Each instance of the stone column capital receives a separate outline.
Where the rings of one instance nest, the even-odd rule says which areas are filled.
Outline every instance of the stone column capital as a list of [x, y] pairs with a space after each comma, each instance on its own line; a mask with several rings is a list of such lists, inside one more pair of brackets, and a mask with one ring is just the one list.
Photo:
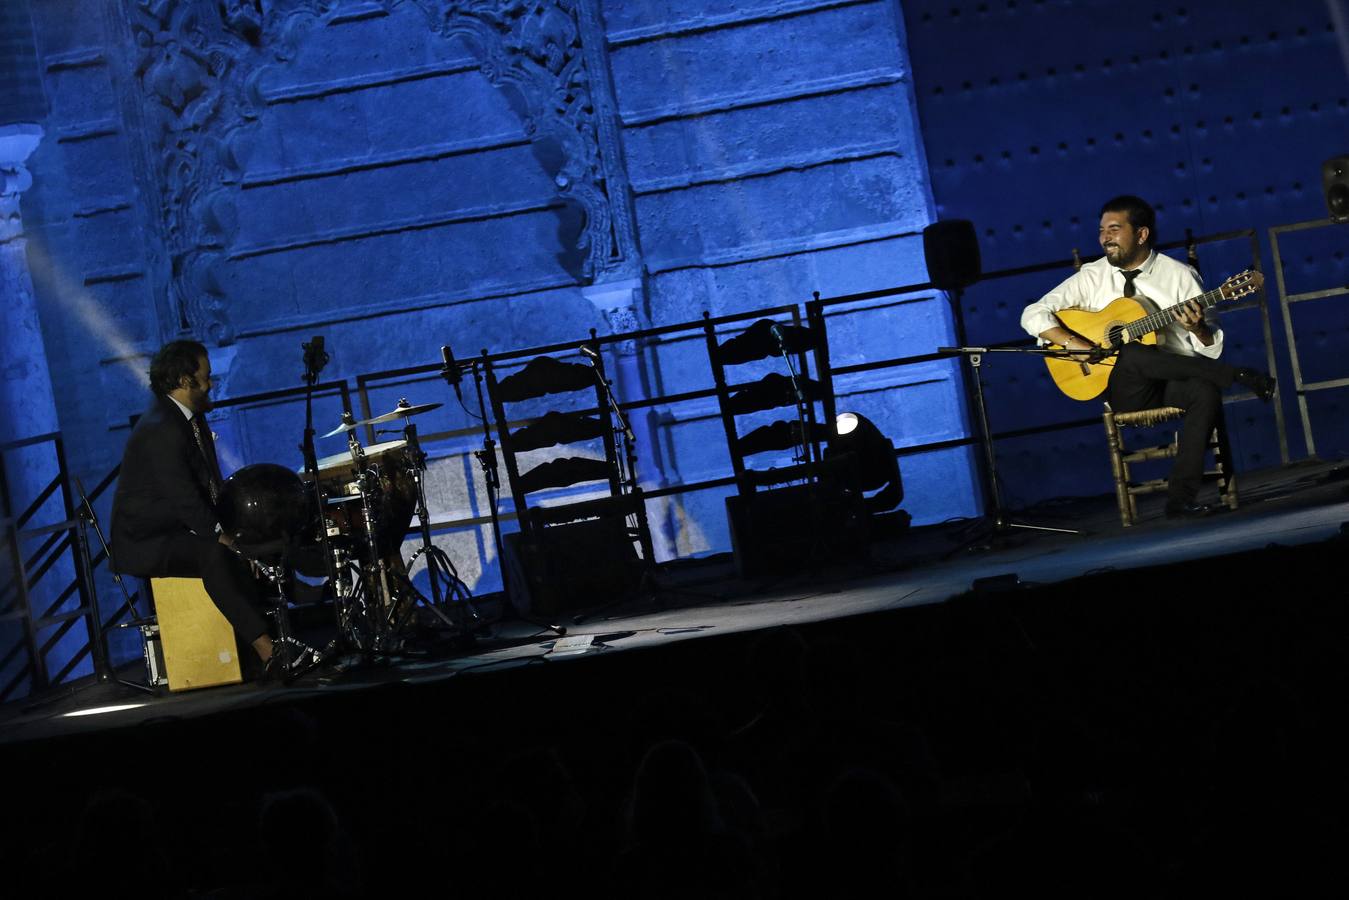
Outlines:
[[639, 277], [592, 284], [581, 288], [582, 295], [602, 313], [607, 316], [621, 309], [636, 309], [639, 301], [642, 282]]
[[[593, 284], [581, 288], [582, 294], [604, 317], [611, 334], [620, 334], [640, 330], [642, 326], [637, 312], [641, 301], [642, 281], [639, 277]], [[614, 345], [615, 351], [623, 355], [633, 355], [636, 351], [635, 341], [627, 340]]]
[[32, 185], [32, 176], [24, 165], [43, 137], [43, 129], [35, 124], [13, 124], [0, 126], [0, 242], [11, 240], [23, 234], [19, 207], [19, 196]]
[[0, 179], [0, 195], [20, 194], [31, 185], [32, 179], [24, 165], [30, 155], [38, 146], [44, 134], [43, 128], [35, 124], [13, 124], [0, 126]]

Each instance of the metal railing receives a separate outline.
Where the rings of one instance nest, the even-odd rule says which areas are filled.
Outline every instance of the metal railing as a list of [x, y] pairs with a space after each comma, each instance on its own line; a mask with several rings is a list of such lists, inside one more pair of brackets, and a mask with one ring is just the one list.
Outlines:
[[[94, 639], [100, 629], [93, 592], [89, 588], [89, 561], [70, 483], [63, 442], [59, 433], [48, 433], [0, 445], [0, 532], [14, 577], [0, 588], [0, 620], [20, 621], [22, 636], [9, 647], [0, 646], [0, 672], [9, 669], [21, 651], [26, 651], [26, 659], [0, 688], [0, 702], [62, 684], [92, 652], [96, 669], [104, 668], [103, 643]], [[7, 456], [49, 444], [56, 473], [22, 512], [14, 515], [10, 488], [5, 473]], [[65, 636], [80, 623], [86, 628], [86, 642], [53, 672], [48, 659]], [[61, 560], [68, 560], [75, 574], [68, 583], [49, 588], [56, 595], [39, 610], [32, 607], [40, 587], [52, 585], [50, 579], [62, 570]], [[44, 525], [29, 524], [58, 493], [63, 519]], [[62, 610], [75, 595], [79, 602], [74, 608]], [[36, 548], [27, 553], [25, 543], [37, 541]]]
[[1316, 450], [1307, 395], [1314, 392], [1349, 386], [1349, 376], [1312, 382], [1305, 382], [1291, 314], [1291, 306], [1296, 303], [1338, 296], [1349, 295], [1349, 285], [1339, 287], [1289, 294], [1286, 287], [1279, 238], [1281, 234], [1305, 231], [1327, 227], [1341, 227], [1349, 239], [1349, 225], [1327, 218], [1268, 228], [1278, 288], [1280, 305], [1291, 362], [1297, 401], [1308, 455], [1315, 456]]
[[[43, 501], [60, 488], [66, 505], [67, 520], [44, 530], [22, 531], [26, 517], [4, 518], [5, 534], [18, 573], [30, 573], [17, 579], [26, 611], [27, 586], [53, 569], [49, 557], [75, 547], [77, 579], [60, 593], [63, 599], [80, 590], [82, 601], [80, 610], [52, 616], [54, 606], [35, 618], [27, 610], [25, 639], [17, 647], [29, 647], [30, 663], [21, 674], [33, 673], [34, 688], [61, 682], [85, 656], [93, 652], [98, 666], [106, 666], [107, 636], [132, 610], [126, 602], [100, 623], [96, 601], [96, 571], [108, 561], [101, 550], [92, 557], [73, 508], [59, 435], [44, 435], [13, 446], [54, 441], [62, 475], [44, 493]], [[787, 317], [799, 323], [807, 306], [814, 304], [828, 317], [865, 312], [867, 308], [842, 311], [843, 306], [937, 290], [930, 282], [923, 282], [874, 291], [835, 296], [723, 316], [592, 338], [600, 346], [634, 342], [642, 348], [673, 340], [702, 340], [707, 321], [719, 329], [762, 318]], [[372, 413], [371, 392], [394, 385], [440, 377], [440, 362], [359, 374], [349, 379], [324, 382], [315, 386], [315, 397], [339, 393], [343, 407], [368, 419]], [[82, 616], [88, 622], [91, 641], [52, 677], [45, 671], [45, 654]], [[624, 401], [620, 407], [628, 412], [716, 398], [716, 389], [709, 379], [708, 387]], [[1198, 246], [1239, 239], [1250, 241], [1252, 268], [1260, 269], [1260, 250], [1255, 232], [1250, 229], [1196, 237], [1159, 246], [1162, 251], [1183, 248], [1193, 257]], [[934, 352], [832, 367], [833, 377], [923, 364], [951, 358]], [[643, 491], [648, 501], [735, 485], [733, 474], [657, 486]], [[216, 409], [262, 405], [300, 399], [306, 390], [301, 386], [218, 399]], [[580, 340], [481, 355], [495, 366], [543, 355], [576, 352]], [[1099, 424], [1099, 415], [995, 432], [993, 442]], [[1082, 262], [1075, 252], [1072, 258], [984, 273], [980, 284], [1031, 274], [1068, 270]], [[1226, 311], [1259, 309], [1268, 370], [1273, 371], [1275, 358], [1266, 295], [1263, 290], [1244, 302], [1225, 306]], [[905, 456], [974, 445], [979, 437], [972, 435], [899, 447], [896, 455]], [[491, 515], [481, 514], [437, 519], [430, 524], [435, 532], [480, 527], [489, 523]], [[474, 438], [482, 434], [481, 422], [465, 427], [421, 435], [426, 442]], [[22, 560], [18, 542], [41, 533], [54, 536], [32, 560]], [[1275, 414], [1282, 462], [1288, 462], [1288, 445], [1282, 413], [1276, 405]], [[113, 485], [119, 472], [114, 468], [89, 494], [91, 505]], [[61, 625], [59, 634], [38, 647], [37, 632], [53, 624]], [[1028, 337], [986, 345], [1004, 347], [1029, 345], [1034, 341]], [[0, 702], [8, 698], [15, 689], [14, 682], [0, 689]], [[506, 522], [515, 518], [512, 510], [502, 509], [499, 517]], [[1349, 384], [1349, 378], [1326, 385], [1309, 385], [1308, 389]], [[16, 648], [0, 660], [0, 670], [13, 658]], [[1252, 395], [1227, 396], [1224, 402], [1238, 402]], [[1299, 393], [1306, 429], [1306, 412], [1300, 384]], [[1289, 302], [1313, 297], [1295, 294]], [[367, 430], [367, 441], [375, 440], [373, 429]], [[7, 609], [0, 599], [0, 616]]]

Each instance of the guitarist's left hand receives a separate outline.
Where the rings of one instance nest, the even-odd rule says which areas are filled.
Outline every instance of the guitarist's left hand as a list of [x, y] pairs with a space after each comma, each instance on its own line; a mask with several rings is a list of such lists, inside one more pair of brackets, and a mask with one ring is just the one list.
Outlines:
[[1176, 318], [1204, 347], [1213, 345], [1214, 338], [1204, 317], [1203, 307], [1194, 298], [1176, 307]]
[[1189, 331], [1194, 332], [1198, 331], [1199, 327], [1205, 325], [1203, 308], [1196, 300], [1192, 299], [1176, 307], [1176, 319]]

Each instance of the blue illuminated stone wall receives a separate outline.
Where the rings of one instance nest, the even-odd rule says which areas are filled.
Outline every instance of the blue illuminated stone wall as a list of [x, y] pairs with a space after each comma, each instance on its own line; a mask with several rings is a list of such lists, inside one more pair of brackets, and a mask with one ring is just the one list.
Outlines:
[[[1141, 194], [1157, 206], [1161, 241], [1256, 228], [1265, 273], [1292, 457], [1304, 450], [1265, 228], [1325, 217], [1319, 164], [1349, 147], [1349, 59], [1342, 57], [1329, 3], [1317, 0], [1272, 3], [1152, 0], [1121, 5], [1045, 0], [967, 3], [950, 0], [905, 0], [917, 98], [938, 214], [976, 222], [986, 271], [1067, 259], [1076, 247], [1084, 258], [1097, 256], [1097, 211], [1104, 200], [1120, 192]], [[1009, 440], [1000, 444], [1000, 470], [1014, 500], [1107, 492], [1111, 481], [1098, 424], [1083, 428]], [[1006, 431], [1094, 416], [1100, 405], [1075, 403], [1057, 393], [1038, 362], [999, 358], [987, 368], [989, 403], [995, 431]], [[966, 294], [966, 318], [972, 343], [1018, 340], [1020, 310], [1072, 270], [981, 283]], [[1319, 380], [1345, 377], [1349, 317], [1340, 297], [1292, 308], [1306, 378]], [[1349, 284], [1349, 234], [1343, 226], [1286, 236], [1284, 273], [1291, 293]], [[1238, 463], [1246, 469], [1280, 463], [1273, 408], [1246, 400], [1226, 406]], [[1309, 395], [1319, 452], [1331, 458], [1349, 449], [1343, 390]], [[1265, 345], [1259, 313], [1239, 310], [1223, 318], [1230, 361], [1263, 367]], [[1209, 287], [1251, 264], [1251, 246], [1245, 238], [1200, 248], [1200, 262]]]
[[[662, 3], [567, 0], [522, 4], [436, 0], [32, 0], [38, 62], [51, 106], [47, 139], [31, 161], [36, 183], [24, 199], [32, 267], [61, 415], [78, 468], [93, 477], [117, 463], [130, 417], [143, 408], [146, 355], [164, 340], [187, 333], [209, 343], [222, 397], [297, 385], [301, 342], [322, 333], [334, 357], [325, 379], [433, 362], [447, 343], [462, 357], [700, 318], [925, 280], [919, 233], [933, 213], [914, 105], [901, 9], [892, 0]], [[870, 415], [901, 445], [962, 436], [958, 368], [946, 363], [839, 380], [843, 402]], [[927, 352], [950, 337], [946, 300], [932, 293], [841, 309], [830, 318], [838, 364]], [[643, 479], [650, 485], [694, 481], [729, 473], [712, 401], [656, 409], [642, 424]], [[301, 404], [286, 399], [213, 414], [226, 469], [260, 459], [298, 464]], [[711, 386], [701, 337], [694, 334], [613, 352], [617, 387], [627, 399]], [[922, 522], [975, 511], [968, 453], [958, 451], [914, 457], [905, 470], [909, 509]], [[431, 507], [440, 519], [486, 512], [472, 434], [432, 442]], [[662, 503], [655, 513], [663, 556], [728, 549], [720, 490]], [[471, 585], [494, 587], [489, 541], [476, 527], [443, 538]], [[428, 379], [374, 385], [369, 412], [384, 411], [403, 395], [415, 402], [451, 400], [444, 384]], [[474, 427], [472, 414], [453, 402], [421, 421], [424, 434]], [[316, 404], [320, 431], [336, 421], [340, 401], [332, 394]]]

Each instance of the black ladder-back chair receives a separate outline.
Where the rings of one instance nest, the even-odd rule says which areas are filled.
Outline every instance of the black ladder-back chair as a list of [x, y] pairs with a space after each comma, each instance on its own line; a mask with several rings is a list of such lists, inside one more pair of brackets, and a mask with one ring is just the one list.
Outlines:
[[[810, 305], [805, 326], [794, 314], [791, 323], [761, 319], [725, 341], [718, 341], [713, 321], [705, 314], [705, 339], [737, 491], [725, 501], [736, 568], [743, 577], [755, 576], [862, 554], [866, 546], [866, 524], [861, 495], [844, 491], [839, 464], [847, 464], [845, 457], [826, 457], [825, 446], [837, 438], [836, 411], [824, 318], [821, 308]], [[768, 373], [755, 381], [732, 380], [727, 370], [767, 360], [777, 361]], [[798, 450], [791, 465], [755, 468], [753, 458], [794, 448]], [[742, 419], [766, 414], [778, 417], [742, 433]]]
[[[598, 605], [636, 591], [655, 561], [642, 490], [633, 483], [624, 483], [611, 411], [599, 380], [606, 377], [602, 357], [591, 365], [564, 362], [549, 356], [536, 357], [519, 370], [498, 379], [496, 367], [484, 353], [484, 371], [512, 499], [521, 531], [509, 543], [520, 568], [507, 580], [515, 599], [539, 614]], [[538, 495], [592, 483], [608, 492], [605, 496], [541, 506]], [[570, 448], [572, 452], [523, 469], [521, 455], [554, 447]], [[512, 420], [509, 408], [532, 401], [539, 401], [525, 419]], [[581, 446], [599, 443], [602, 458], [574, 455]]]
[[[719, 342], [709, 314], [704, 314], [707, 349], [737, 488], [742, 497], [751, 495], [759, 488], [803, 480], [817, 481], [824, 470], [822, 446], [836, 437], [836, 409], [829, 363], [827, 336], [821, 311], [812, 308], [804, 327], [795, 315], [790, 323], [761, 319], [727, 340]], [[776, 360], [778, 369], [753, 382], [729, 381], [727, 369], [768, 359]], [[767, 452], [781, 452], [798, 446], [803, 457], [791, 466], [766, 469], [752, 467], [750, 458]], [[771, 410], [783, 410], [787, 416], [741, 434], [740, 418]], [[798, 401], [783, 351], [793, 367], [804, 398], [798, 413]]]

